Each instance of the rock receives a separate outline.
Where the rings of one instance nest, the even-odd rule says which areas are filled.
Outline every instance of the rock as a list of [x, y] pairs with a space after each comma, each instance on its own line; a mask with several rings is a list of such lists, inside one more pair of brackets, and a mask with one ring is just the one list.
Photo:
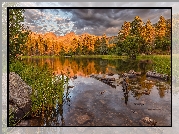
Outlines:
[[78, 116], [76, 119], [77, 122], [81, 125], [87, 123], [90, 119], [91, 118], [87, 115], [81, 115], [83, 116]]
[[156, 126], [156, 122], [157, 123], [155, 120], [148, 117], [145, 117], [141, 119], [140, 122], [143, 126]]
[[169, 78], [169, 76], [165, 74], [161, 74], [154, 71], [149, 71], [146, 73], [146, 77], [151, 77], [164, 80], [168, 80]]
[[130, 78], [132, 78], [136, 77], [136, 74], [128, 74], [129, 79]]
[[127, 73], [131, 74], [135, 74], [136, 72], [133, 70], [131, 70]]
[[115, 78], [105, 78], [108, 82], [113, 81], [115, 81]]
[[124, 73], [122, 74], [123, 78], [135, 78], [137, 75], [134, 73]]
[[106, 74], [109, 76], [113, 76], [115, 74], [111, 73]]
[[136, 72], [136, 74], [137, 76], [141, 75], [141, 72]]
[[18, 74], [13, 73], [15, 72], [10, 72], [9, 75], [9, 108], [11, 108], [12, 109], [14, 113], [15, 121], [19, 121], [20, 119], [26, 115], [27, 116], [31, 115], [30, 114], [31, 108], [31, 101], [30, 96], [32, 92], [32, 88], [25, 83]]
[[94, 78], [112, 87], [112, 88], [116, 88], [116, 85], [114, 84], [116, 81], [116, 79], [120, 76], [113, 74], [113, 76], [111, 76], [103, 74], [96, 75], [92, 74], [94, 75], [90, 75], [90, 77]]

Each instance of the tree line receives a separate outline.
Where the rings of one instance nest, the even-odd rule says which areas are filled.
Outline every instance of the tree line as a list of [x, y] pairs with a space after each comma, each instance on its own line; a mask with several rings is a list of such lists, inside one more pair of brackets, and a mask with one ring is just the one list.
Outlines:
[[[32, 55], [81, 55], [126, 55], [132, 58], [136, 58], [137, 55], [142, 54], [170, 54], [171, 48], [171, 19], [166, 19], [162, 16], [160, 16], [158, 22], [153, 25], [149, 19], [145, 24], [139, 16], [136, 16], [132, 22], [125, 21], [119, 31], [117, 36], [107, 37], [105, 33], [101, 36], [97, 36], [88, 34], [77, 35], [73, 33], [68, 34], [62, 37], [54, 34], [48, 36], [48, 34], [39, 34], [31, 32], [21, 26], [20, 23], [24, 19], [23, 14], [23, 10], [17, 9], [13, 9], [8, 13], [10, 13], [9, 24], [9, 31], [10, 43], [9, 41], [10, 49], [10, 54], [14, 56], [15, 54]], [[17, 23], [16, 20], [20, 20]], [[17, 17], [18, 19], [13, 19]], [[15, 29], [21, 29], [21, 33], [20, 30]]]

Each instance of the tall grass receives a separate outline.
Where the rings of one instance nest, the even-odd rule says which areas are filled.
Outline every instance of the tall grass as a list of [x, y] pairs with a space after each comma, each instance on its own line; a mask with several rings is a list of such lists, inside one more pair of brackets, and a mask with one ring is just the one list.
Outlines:
[[34, 64], [29, 64], [27, 65], [18, 60], [17, 60], [12, 63], [9, 65], [10, 72], [14, 72], [20, 75], [20, 76], [28, 85], [32, 87], [32, 93], [31, 97], [32, 103], [32, 115], [34, 116], [38, 116], [43, 114], [45, 110], [49, 109], [50, 108], [54, 108], [58, 102], [58, 104], [62, 104], [63, 100], [64, 84], [67, 83], [68, 83], [68, 79], [65, 80], [62, 76], [62, 79], [58, 81], [58, 85], [57, 83], [52, 83], [53, 76], [52, 71], [51, 69], [46, 66], [41, 67], [37, 66], [32, 65]]

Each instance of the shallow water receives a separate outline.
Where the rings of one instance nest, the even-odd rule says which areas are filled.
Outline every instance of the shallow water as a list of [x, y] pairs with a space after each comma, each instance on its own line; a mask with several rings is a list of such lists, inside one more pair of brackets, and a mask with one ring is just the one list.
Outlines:
[[[171, 90], [169, 82], [159, 80], [150, 78], [146, 78], [145, 74], [147, 70], [151, 69], [151, 64], [144, 64], [139, 61], [131, 61], [113, 60], [91, 59], [71, 59], [67, 58], [65, 59], [32, 59], [27, 62], [34, 62], [40, 65], [46, 64], [49, 66], [53, 67], [54, 71], [58, 74], [60, 73], [60, 70], [69, 71], [69, 77], [74, 77], [72, 76], [77, 75], [77, 79], [70, 78], [75, 87], [64, 90], [64, 94], [63, 105], [57, 105], [55, 109], [47, 111], [46, 112], [44, 117], [32, 118], [28, 120], [24, 120], [18, 125], [21, 126], [88, 126], [151, 126], [141, 121], [143, 118], [148, 117], [156, 121], [156, 126], [171, 126]], [[123, 90], [122, 85], [116, 81], [121, 79], [121, 73], [126, 72], [132, 69], [133, 70], [142, 72], [142, 75], [136, 78], [128, 79], [129, 86], [128, 90]], [[110, 77], [115, 77], [116, 80], [113, 82], [113, 86], [106, 84], [102, 81], [101, 81], [89, 76], [92, 74], [97, 75], [100, 77], [104, 76], [109, 78]], [[111, 76], [106, 75], [108, 73], [115, 73]], [[148, 92], [144, 93], [144, 89]]]

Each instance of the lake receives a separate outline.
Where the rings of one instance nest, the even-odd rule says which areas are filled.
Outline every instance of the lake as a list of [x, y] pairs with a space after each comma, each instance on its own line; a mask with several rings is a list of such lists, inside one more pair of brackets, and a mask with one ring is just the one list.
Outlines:
[[[114, 59], [88, 58], [58, 57], [53, 57], [51, 58], [27, 58], [23, 59], [25, 63], [29, 64], [32, 63], [39, 66], [47, 66], [53, 70], [55, 75], [64, 74], [69, 77], [73, 86], [69, 87], [64, 91], [63, 104], [59, 105], [56, 105], [56, 108], [46, 111], [44, 117], [37, 117], [22, 121], [19, 126], [85, 126], [151, 126], [152, 120], [158, 126], [171, 126], [171, 84], [170, 80], [166, 81], [154, 78], [146, 77], [146, 72], [152, 69], [154, 63], [150, 60], [136, 60]], [[136, 71], [141, 73], [135, 77], [127, 78], [127, 87], [125, 90], [122, 86], [123, 79], [123, 74], [128, 72], [132, 70]], [[149, 118], [151, 122], [146, 122]]]

